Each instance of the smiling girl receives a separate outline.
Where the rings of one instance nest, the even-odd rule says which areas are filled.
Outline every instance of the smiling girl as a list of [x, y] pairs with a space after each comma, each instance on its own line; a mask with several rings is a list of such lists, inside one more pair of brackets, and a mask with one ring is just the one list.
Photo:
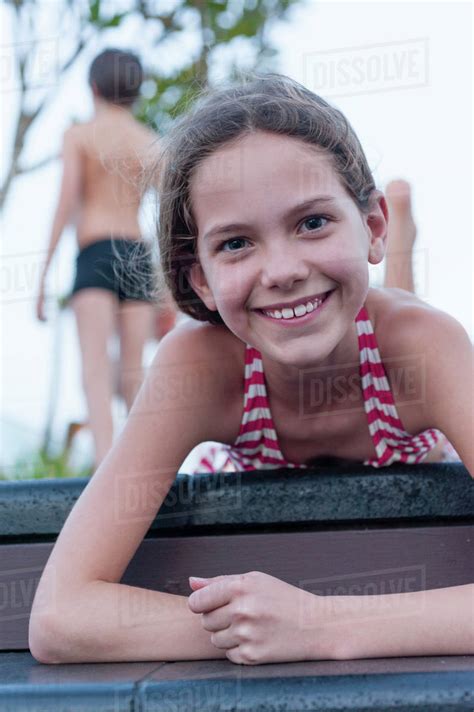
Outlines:
[[[55, 545], [36, 593], [50, 604], [30, 618], [30, 639], [33, 655], [44, 662], [195, 659], [225, 657], [236, 663], [252, 664], [278, 661], [473, 653], [472, 585], [399, 594], [396, 614], [358, 625], [356, 616], [338, 625], [342, 606], [360, 610], [358, 597], [319, 597], [259, 571], [192, 581], [190, 598], [125, 586], [119, 581], [163, 501], [185, 456], [201, 441], [221, 441], [238, 469], [305, 467], [329, 461], [362, 462], [378, 468], [396, 462], [423, 462], [437, 445], [440, 431], [451, 441], [472, 476], [474, 472], [472, 436], [472, 346], [459, 322], [401, 289], [369, 289], [368, 264], [378, 264], [384, 257], [388, 214], [385, 196], [376, 188], [360, 143], [344, 116], [312, 92], [286, 77], [268, 74], [240, 86], [210, 94], [176, 125], [169, 137], [160, 183], [160, 253], [168, 285], [181, 310], [196, 319], [177, 328], [163, 339], [120, 437], [75, 505]], [[130, 486], [149, 491], [139, 515], [127, 520], [124, 498]], [[131, 613], [149, 609], [152, 595], [156, 604], [156, 619]], [[298, 614], [311, 609], [311, 627]], [[54, 602], [47, 585], [56, 582]], [[418, 617], [407, 615], [418, 604]]]

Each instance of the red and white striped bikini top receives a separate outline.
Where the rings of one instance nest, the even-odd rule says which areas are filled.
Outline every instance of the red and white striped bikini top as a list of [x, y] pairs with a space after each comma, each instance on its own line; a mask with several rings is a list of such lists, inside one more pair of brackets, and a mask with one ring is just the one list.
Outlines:
[[[376, 467], [387, 466], [395, 462], [420, 463], [443, 435], [438, 430], [429, 429], [413, 436], [405, 431], [399, 418], [366, 308], [362, 307], [355, 320], [357, 329], [360, 360], [360, 372], [362, 389], [369, 430], [375, 447], [376, 457], [366, 460], [363, 464]], [[286, 467], [304, 468], [308, 466], [287, 462], [281, 452], [268, 403], [265, 380], [260, 352], [247, 344], [245, 356], [245, 389], [243, 414], [239, 434], [233, 446], [224, 445], [219, 450], [221, 455], [220, 462], [214, 457], [202, 458], [198, 472], [232, 469], [240, 471]], [[214, 449], [214, 456], [218, 455], [217, 449]]]

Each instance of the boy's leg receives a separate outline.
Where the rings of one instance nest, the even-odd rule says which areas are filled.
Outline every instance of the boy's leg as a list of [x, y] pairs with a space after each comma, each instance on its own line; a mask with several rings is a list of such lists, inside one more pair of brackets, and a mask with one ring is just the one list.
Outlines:
[[127, 412], [131, 409], [135, 397], [142, 383], [144, 375], [143, 366], [143, 353], [146, 343], [153, 335], [153, 319], [155, 311], [154, 303], [138, 300], [125, 300], [120, 303], [118, 310], [118, 326], [120, 338], [120, 357], [119, 390], [126, 404]]
[[413, 270], [413, 248], [416, 237], [416, 226], [413, 218], [411, 202], [411, 188], [409, 183], [403, 180], [395, 180], [388, 183], [385, 191], [389, 212], [386, 262], [384, 282], [384, 287], [394, 287], [403, 289], [415, 293]]
[[112, 409], [113, 387], [113, 367], [108, 351], [109, 341], [115, 330], [118, 299], [114, 293], [106, 289], [88, 288], [79, 290], [71, 299], [71, 305], [75, 315], [82, 360], [82, 383], [87, 403], [89, 424], [94, 440], [96, 469], [113, 444], [113, 420]]
[[[387, 245], [386, 266], [384, 286], [401, 288], [411, 292], [415, 293], [413, 270], [413, 247], [417, 232], [412, 213], [410, 184], [403, 180], [394, 180], [388, 184], [385, 191], [389, 209], [389, 220]], [[437, 444], [427, 455], [423, 462], [428, 463], [446, 461], [459, 461], [460, 459], [456, 452], [445, 436], [441, 433], [441, 438]]]

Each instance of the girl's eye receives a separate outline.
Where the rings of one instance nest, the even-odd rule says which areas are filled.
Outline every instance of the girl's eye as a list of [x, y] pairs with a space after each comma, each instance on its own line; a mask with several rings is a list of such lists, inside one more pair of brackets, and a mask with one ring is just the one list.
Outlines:
[[[234, 237], [222, 242], [217, 246], [217, 251], [236, 252], [242, 247], [242, 243], [247, 241], [247, 239], [243, 237]], [[302, 221], [301, 225], [309, 224], [309, 229], [306, 231], [318, 231], [325, 227], [330, 220], [326, 217], [321, 215], [313, 215]], [[233, 244], [234, 248], [224, 249], [225, 246], [232, 246]], [[321, 225], [321, 220], [324, 223]]]
[[309, 231], [313, 231], [318, 230], [326, 226], [319, 223], [324, 220], [326, 224], [329, 222], [328, 218], [321, 215], [315, 215], [307, 218], [301, 223], [302, 225], [309, 224]]
[[237, 243], [241, 243], [246, 241], [246, 238], [240, 237], [235, 237], [227, 240], [223, 242], [218, 245], [218, 251], [237, 251], [238, 247], [235, 249], [223, 250], [224, 246], [229, 245], [231, 245]]

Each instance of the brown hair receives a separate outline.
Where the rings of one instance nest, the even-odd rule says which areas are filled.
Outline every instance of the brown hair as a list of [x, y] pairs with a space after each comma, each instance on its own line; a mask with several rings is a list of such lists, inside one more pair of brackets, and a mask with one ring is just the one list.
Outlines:
[[344, 187], [362, 212], [368, 211], [370, 194], [376, 187], [362, 147], [354, 131], [343, 114], [320, 97], [290, 78], [276, 73], [254, 74], [245, 76], [241, 85], [219, 90], [206, 90], [188, 113], [177, 121], [165, 139], [160, 160], [159, 195], [160, 203], [158, 232], [160, 256], [164, 280], [179, 308], [193, 318], [215, 324], [224, 324], [219, 314], [208, 309], [193, 290], [188, 279], [189, 266], [197, 260], [197, 228], [193, 215], [190, 197], [190, 181], [198, 165], [219, 148], [251, 132], [264, 131], [294, 137], [313, 145], [329, 155]]
[[139, 58], [133, 53], [114, 48], [108, 48], [95, 57], [89, 69], [89, 85], [95, 85], [99, 95], [106, 101], [126, 107], [131, 106], [138, 97], [143, 78], [143, 70]]

